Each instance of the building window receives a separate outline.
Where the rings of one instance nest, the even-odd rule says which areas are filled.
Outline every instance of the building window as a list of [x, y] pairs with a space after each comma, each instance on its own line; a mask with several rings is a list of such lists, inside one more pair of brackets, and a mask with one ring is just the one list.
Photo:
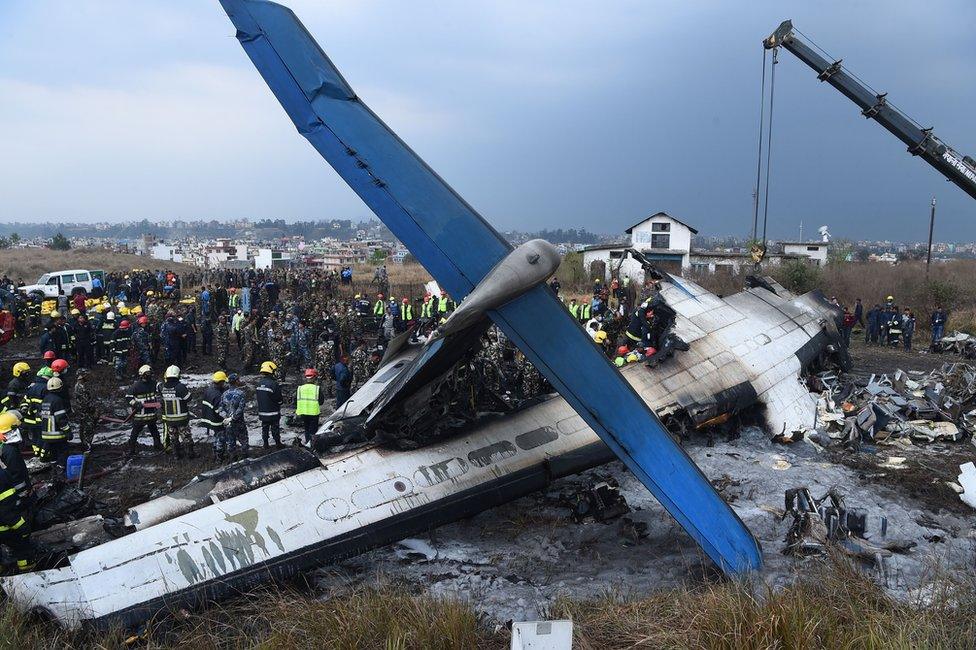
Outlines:
[[670, 228], [671, 224], [670, 223], [662, 222], [660, 223], [656, 222], [652, 224], [652, 232], [660, 232], [665, 233], [670, 232]]
[[651, 240], [651, 247], [657, 249], [670, 249], [670, 234], [653, 234]]
[[692, 263], [691, 269], [695, 273], [707, 273], [709, 270], [709, 263], [697, 263]]
[[819, 247], [817, 246], [807, 246], [806, 249], [809, 252], [819, 252]]

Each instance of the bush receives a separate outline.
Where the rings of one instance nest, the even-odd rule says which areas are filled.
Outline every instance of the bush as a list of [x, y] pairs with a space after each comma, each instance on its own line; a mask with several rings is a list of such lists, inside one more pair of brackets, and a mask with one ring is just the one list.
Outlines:
[[52, 239], [48, 247], [53, 250], [66, 251], [71, 248], [70, 242], [63, 234], [59, 232]]
[[823, 282], [822, 275], [819, 268], [802, 261], [791, 261], [775, 270], [774, 277], [788, 290], [798, 294], [806, 293], [821, 286]]

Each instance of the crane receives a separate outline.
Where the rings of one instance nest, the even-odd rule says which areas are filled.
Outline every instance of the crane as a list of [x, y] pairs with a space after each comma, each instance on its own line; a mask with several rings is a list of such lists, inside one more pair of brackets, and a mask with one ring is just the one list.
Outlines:
[[895, 107], [887, 102], [886, 93], [877, 94], [844, 68], [841, 60], [831, 62], [820, 54], [815, 47], [794, 28], [791, 20], [786, 20], [763, 42], [765, 49], [774, 49], [781, 46], [817, 72], [818, 79], [833, 86], [862, 109], [862, 114], [867, 118], [872, 118], [907, 145], [909, 153], [919, 156], [972, 197], [976, 199], [976, 160], [960, 154], [935, 135], [930, 128], [923, 128]]

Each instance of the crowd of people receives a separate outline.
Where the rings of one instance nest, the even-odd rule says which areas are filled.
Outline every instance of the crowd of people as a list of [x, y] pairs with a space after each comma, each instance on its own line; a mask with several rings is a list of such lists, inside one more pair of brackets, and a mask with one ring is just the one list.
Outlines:
[[[907, 351], [912, 351], [918, 322], [915, 313], [908, 307], [902, 309], [896, 304], [893, 296], [888, 295], [882, 303], [877, 303], [865, 312], [861, 298], [856, 298], [853, 310], [845, 305], [841, 331], [846, 345], [850, 346], [852, 331], [858, 327], [863, 329], [865, 344], [900, 347]], [[944, 335], [948, 319], [948, 313], [940, 304], [931, 314], [929, 320], [932, 344], [937, 343]], [[834, 297], [831, 302], [840, 306]]]

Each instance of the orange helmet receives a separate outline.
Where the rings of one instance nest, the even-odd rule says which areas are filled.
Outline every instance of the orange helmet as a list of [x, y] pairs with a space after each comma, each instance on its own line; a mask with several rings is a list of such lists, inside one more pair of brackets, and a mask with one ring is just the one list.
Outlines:
[[57, 373], [61, 373], [67, 370], [69, 364], [66, 360], [58, 358], [54, 360], [50, 366], [52, 371]]
[[621, 356], [625, 356], [629, 353], [629, 349], [627, 345], [622, 345], [617, 348], [617, 355]]
[[304, 373], [304, 377], [308, 379], [315, 378], [319, 375], [316, 369], [312, 368], [307, 368]]
[[137, 323], [141, 326], [148, 324], [148, 317], [146, 316], [141, 316], [137, 319]]
[[123, 319], [119, 325], [119, 329], [123, 330], [127, 330], [130, 326], [130, 322], [126, 319]]
[[44, 360], [54, 360], [56, 359], [56, 355], [53, 351], [49, 350], [44, 352], [43, 357]]
[[411, 301], [407, 298], [403, 298], [402, 301], [403, 304], [407, 304]]

